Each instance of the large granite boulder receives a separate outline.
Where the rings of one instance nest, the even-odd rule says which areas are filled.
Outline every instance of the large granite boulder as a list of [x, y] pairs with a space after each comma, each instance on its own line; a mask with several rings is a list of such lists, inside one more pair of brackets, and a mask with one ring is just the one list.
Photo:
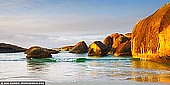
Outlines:
[[[130, 47], [132, 46], [128, 46], [130, 43], [131, 45], [130, 40], [129, 36], [130, 37], [130, 33], [126, 35], [129, 35], [127, 38], [125, 35], [117, 33], [113, 33], [115, 34], [111, 34], [111, 35], [106, 37], [103, 42], [105, 45], [109, 47], [109, 51], [108, 54], [113, 54], [117, 56], [122, 56], [123, 53], [126, 57], [127, 54], [127, 56], [132, 55], [128, 53], [131, 53], [131, 48]], [[126, 45], [128, 43], [126, 43], [128, 40], [129, 44], [127, 45]], [[125, 51], [123, 51], [123, 50], [127, 50]], [[120, 50], [121, 50], [122, 50], [121, 52]], [[116, 51], [116, 55], [115, 53]], [[121, 53], [118, 53], [119, 52]]]
[[72, 49], [71, 48], [69, 52], [71, 53], [75, 53], [79, 54], [86, 53], [88, 52], [88, 48], [87, 44], [83, 41], [78, 42]]
[[96, 41], [91, 44], [90, 45], [88, 49], [88, 55], [91, 56], [103, 56], [107, 55], [108, 51], [109, 51], [109, 47], [105, 45], [100, 41]]
[[25, 53], [27, 54], [26, 58], [28, 59], [33, 58], [51, 58], [52, 56], [49, 50], [46, 49], [38, 46], [32, 46], [34, 47], [30, 47]]
[[166, 62], [170, 62], [170, 3], [167, 3], [162, 7], [158, 9], [155, 13], [144, 19], [137, 22], [132, 32], [132, 42], [131, 46], [132, 54], [134, 58], [139, 58], [149, 60], [159, 61]]
[[8, 44], [2, 43], [0, 43], [0, 53], [12, 53], [19, 52], [23, 52], [27, 50], [26, 48], [19, 47], [15, 45]]

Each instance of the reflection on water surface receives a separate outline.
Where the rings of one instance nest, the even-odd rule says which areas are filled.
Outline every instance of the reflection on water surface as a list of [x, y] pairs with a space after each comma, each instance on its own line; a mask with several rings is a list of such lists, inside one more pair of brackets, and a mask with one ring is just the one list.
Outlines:
[[[76, 55], [77, 54], [64, 53], [60, 53], [55, 55], [54, 54], [52, 59], [48, 59], [30, 60], [25, 59], [25, 57], [24, 53], [15, 53], [14, 55], [10, 54], [0, 54], [0, 68], [1, 66], [0, 75], [0, 80], [42, 80], [56, 82], [62, 82], [83, 81], [126, 81], [135, 82], [133, 81], [142, 82], [166, 82], [170, 83], [170, 65], [166, 63], [159, 63], [155, 62], [147, 61], [132, 60], [131, 57], [117, 57], [107, 56], [100, 58], [95, 58], [89, 57], [84, 54], [80, 54]], [[82, 60], [83, 58], [83, 62], [76, 62], [76, 58]]]

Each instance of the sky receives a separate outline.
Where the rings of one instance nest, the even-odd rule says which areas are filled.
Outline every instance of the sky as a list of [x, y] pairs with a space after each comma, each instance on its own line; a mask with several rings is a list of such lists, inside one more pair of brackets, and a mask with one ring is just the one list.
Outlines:
[[[88, 43], [94, 40], [99, 40], [103, 39], [102, 35], [106, 36], [116, 32], [123, 33], [131, 32], [134, 26], [137, 21], [146, 17], [153, 13], [159, 8], [170, 0], [0, 0], [0, 42], [11, 43], [27, 47], [34, 45], [38, 45], [46, 47], [56, 47], [75, 43], [74, 44], [80, 40], [86, 40]], [[91, 34], [90, 38], [84, 37]]]

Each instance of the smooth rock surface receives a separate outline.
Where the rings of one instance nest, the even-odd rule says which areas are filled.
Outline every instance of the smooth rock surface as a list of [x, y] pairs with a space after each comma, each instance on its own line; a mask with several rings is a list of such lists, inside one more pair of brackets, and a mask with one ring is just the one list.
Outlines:
[[72, 49], [71, 48], [69, 52], [71, 53], [75, 53], [80, 54], [89, 52], [88, 51], [88, 47], [86, 43], [84, 42], [86, 41], [82, 41], [78, 42]]
[[132, 49], [132, 54], [134, 58], [139, 58], [149, 60], [159, 61], [164, 62], [170, 62], [170, 3], [167, 3], [162, 7], [158, 9], [155, 13], [144, 19], [137, 22], [132, 32]]
[[27, 54], [26, 58], [28, 59], [33, 58], [51, 58], [52, 56], [49, 50], [46, 49], [38, 46], [32, 46], [34, 47], [30, 47], [25, 53]]

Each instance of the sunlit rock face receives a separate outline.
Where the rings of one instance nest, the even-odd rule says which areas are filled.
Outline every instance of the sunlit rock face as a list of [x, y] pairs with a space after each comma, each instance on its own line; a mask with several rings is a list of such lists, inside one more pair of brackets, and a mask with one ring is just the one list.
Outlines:
[[111, 35], [106, 37], [103, 42], [103, 44], [104, 44], [109, 47], [108, 51], [109, 50], [108, 54], [113, 54], [115, 56], [127, 56], [131, 55], [131, 42], [130, 41], [131, 37], [131, 33], [128, 33], [124, 35], [123, 34], [116, 33], [112, 34]]
[[132, 54], [134, 58], [140, 58], [148, 60], [160, 61], [165, 62], [170, 62], [170, 3], [167, 3], [162, 7], [158, 9], [155, 13], [144, 19], [137, 22], [132, 32], [132, 41], [131, 48]]
[[132, 33], [126, 33], [124, 36], [130, 39], [131, 39]]
[[108, 51], [109, 51], [108, 46], [104, 45], [101, 41], [93, 41], [95, 42], [91, 43], [88, 49], [88, 56], [103, 56], [107, 55]]

